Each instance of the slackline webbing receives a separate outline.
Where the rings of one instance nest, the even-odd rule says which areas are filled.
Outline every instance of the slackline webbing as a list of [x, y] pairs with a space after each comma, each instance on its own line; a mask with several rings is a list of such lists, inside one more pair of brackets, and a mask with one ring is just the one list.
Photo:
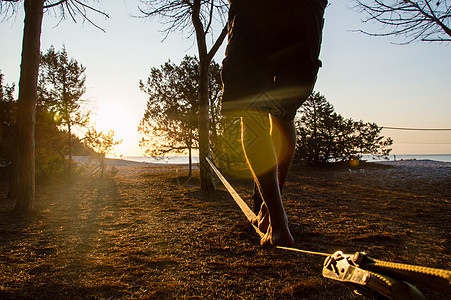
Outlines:
[[[226, 188], [234, 200], [240, 208], [245, 215], [250, 224], [251, 224], [258, 235], [262, 238], [266, 234], [259, 230], [259, 228], [252, 223], [252, 220], [256, 218], [255, 214], [244, 201], [221, 173], [212, 162], [208, 157], [206, 159], [212, 169]], [[330, 256], [331, 254], [324, 253], [299, 249], [290, 247], [276, 246], [276, 248], [286, 250], [298, 252], [315, 255], [326, 256]]]

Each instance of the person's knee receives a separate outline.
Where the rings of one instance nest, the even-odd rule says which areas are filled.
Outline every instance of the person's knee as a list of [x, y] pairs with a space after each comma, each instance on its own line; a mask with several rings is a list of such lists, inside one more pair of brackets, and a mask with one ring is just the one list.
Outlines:
[[[275, 148], [283, 152], [292, 150], [290, 149], [295, 147], [296, 139], [296, 130], [295, 125], [293, 120], [288, 120], [277, 118], [271, 115], [271, 134]], [[283, 153], [278, 153], [279, 156]]]
[[243, 148], [246, 158], [254, 173], [257, 176], [268, 173], [276, 168], [277, 161], [276, 158], [274, 148], [270, 134], [269, 116], [267, 113], [257, 112], [251, 112], [242, 117], [242, 142]]
[[242, 136], [242, 140], [243, 146], [247, 149], [251, 147], [255, 143], [264, 143], [269, 141], [270, 137], [270, 124], [269, 115], [267, 112], [257, 111], [245, 111], [241, 118]]

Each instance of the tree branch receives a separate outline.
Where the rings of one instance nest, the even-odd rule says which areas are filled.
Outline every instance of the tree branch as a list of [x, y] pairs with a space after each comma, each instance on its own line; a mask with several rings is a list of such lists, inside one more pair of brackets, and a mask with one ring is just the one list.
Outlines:
[[442, 23], [436, 16], [428, 1], [426, 0], [425, 1], [425, 2], [429, 9], [431, 13], [431, 15], [427, 14], [424, 10], [420, 8], [418, 4], [413, 2], [410, 0], [403, 0], [408, 3], [409, 3], [418, 9], [418, 11], [422, 14], [427, 18], [435, 22], [439, 27], [443, 29], [443, 31], [451, 37], [451, 29]]
[[214, 0], [210, 0], [211, 2], [210, 12], [209, 17], [209, 21], [205, 28], [205, 34], [207, 34], [209, 30], [212, 23], [213, 18], [214, 4]]
[[77, 0], [70, 0], [73, 1], [79, 4], [84, 7], [89, 9], [104, 16], [104, 17], [109, 18], [109, 15], [108, 14], [93, 7]]
[[449, 40], [440, 35], [451, 36], [451, 30], [448, 25], [450, 16], [449, 12], [451, 8], [447, 4], [447, 0], [444, 2], [437, 2], [437, 7], [433, 7], [428, 0], [395, 0], [391, 1], [375, 0], [368, 4], [361, 0], [357, 0], [357, 6], [361, 11], [369, 15], [363, 22], [374, 21], [380, 23], [386, 27], [393, 27], [391, 31], [379, 33], [372, 33], [362, 30], [359, 31], [368, 35], [375, 36], [380, 36], [401, 35], [405, 36], [408, 40], [405, 44], [411, 43], [416, 40], [442, 41]]
[[218, 50], [222, 44], [224, 40], [227, 35], [228, 31], [227, 25], [226, 25], [221, 32], [220, 36], [217, 39], [215, 43], [212, 47], [208, 53], [208, 59], [211, 61]]
[[63, 0], [59, 1], [55, 3], [47, 5], [43, 5], [45, 6], [42, 8], [46, 9], [54, 7], [59, 5], [67, 1], [68, 0]]
[[[75, 24], [77, 21], [77, 15], [80, 15], [82, 20], [88, 22], [95, 27], [101, 31], [105, 32], [105, 30], [96, 24], [90, 19], [88, 15], [88, 11], [91, 11], [95, 13], [103, 15], [105, 18], [109, 18], [108, 14], [92, 6], [87, 4], [82, 1], [76, 0], [60, 0], [53, 3], [44, 6], [44, 9], [55, 9], [59, 8], [60, 12], [60, 19], [57, 25], [69, 16]], [[55, 15], [59, 15], [56, 13], [55, 11]]]

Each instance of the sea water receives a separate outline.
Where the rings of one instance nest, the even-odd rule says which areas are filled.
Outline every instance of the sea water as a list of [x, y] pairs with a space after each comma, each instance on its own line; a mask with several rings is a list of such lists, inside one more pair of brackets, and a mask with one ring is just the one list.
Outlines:
[[[133, 156], [125, 156], [124, 159], [127, 160], [139, 162], [155, 163], [162, 164], [188, 164], [189, 162], [189, 157], [187, 156], [173, 156], [155, 157]], [[194, 164], [199, 163], [199, 158], [196, 156], [192, 156], [192, 163]]]
[[[189, 160], [188, 156], [168, 156], [157, 158], [153, 157], [135, 156], [125, 156], [124, 159], [132, 161], [153, 163], [166, 164], [188, 164]], [[451, 154], [433, 154], [429, 155], [409, 154], [396, 155], [390, 154], [388, 160], [429, 160], [445, 162], [451, 162]], [[387, 160], [382, 158], [377, 158], [370, 156], [364, 156], [363, 158], [367, 161], [376, 161]], [[192, 163], [199, 163], [199, 159], [198, 156], [192, 156]]]
[[444, 162], [451, 162], [451, 154], [404, 154], [400, 155], [392, 154], [388, 156], [388, 159], [381, 158], [368, 156], [364, 156], [364, 159], [371, 162], [371, 161], [375, 161], [392, 160], [390, 161], [399, 160], [428, 160]]

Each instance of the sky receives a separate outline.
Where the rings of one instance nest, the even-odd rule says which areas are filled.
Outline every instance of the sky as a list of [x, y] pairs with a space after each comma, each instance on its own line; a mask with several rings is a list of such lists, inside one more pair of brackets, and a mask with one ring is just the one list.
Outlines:
[[[451, 128], [451, 59], [451, 45], [444, 43], [424, 43], [418, 42], [408, 45], [397, 45], [393, 43], [403, 41], [392, 37], [386, 38], [370, 37], [355, 31], [363, 28], [369, 31], [376, 31], [382, 28], [377, 24], [362, 24], [363, 15], [349, 8], [353, 2], [334, 1], [326, 8], [322, 48], [320, 58], [323, 63], [315, 88], [334, 106], [336, 111], [346, 118], [368, 122], [376, 122], [379, 126], [417, 128]], [[174, 32], [166, 40], [161, 30], [165, 28], [159, 21], [137, 18], [137, 0], [103, 1], [102, 9], [110, 15], [108, 19], [93, 15], [93, 21], [105, 30], [105, 33], [86, 22], [73, 23], [70, 19], [58, 24], [58, 19], [49, 14], [44, 15], [41, 39], [41, 51], [45, 52], [52, 44], [58, 51], [65, 45], [68, 54], [86, 67], [86, 92], [84, 96], [86, 107], [94, 112], [92, 118], [98, 130], [114, 130], [117, 138], [124, 140], [116, 149], [116, 155], [139, 156], [145, 151], [138, 146], [141, 137], [136, 129], [144, 113], [147, 97], [138, 87], [139, 80], [146, 80], [152, 67], [158, 67], [170, 59], [173, 63], [179, 63], [185, 55], [197, 55], [197, 50], [194, 41], [184, 32]], [[5, 76], [5, 84], [18, 83], [19, 79], [23, 21], [23, 12], [15, 17], [0, 24], [0, 69]], [[434, 133], [436, 138], [431, 141], [445, 144], [416, 144], [424, 139], [421, 134], [412, 133], [410, 140], [401, 135], [392, 147], [394, 154], [451, 154], [451, 132]], [[219, 63], [224, 59], [225, 42], [213, 59]], [[395, 136], [400, 134], [386, 129], [382, 134]]]

